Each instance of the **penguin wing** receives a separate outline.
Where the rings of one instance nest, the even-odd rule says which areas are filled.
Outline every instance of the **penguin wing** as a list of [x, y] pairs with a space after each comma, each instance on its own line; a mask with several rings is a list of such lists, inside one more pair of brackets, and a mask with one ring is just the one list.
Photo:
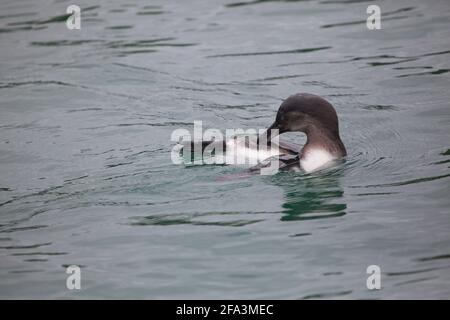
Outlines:
[[279, 141], [279, 143], [280, 153], [283, 154], [294, 155], [298, 155], [302, 147], [301, 145], [295, 143], [284, 141]]
[[197, 156], [202, 156], [207, 148], [209, 149], [207, 150], [220, 150], [223, 152], [227, 151], [226, 150], [226, 142], [224, 141], [201, 141], [197, 142], [193, 141], [184, 141], [179, 143], [182, 145], [180, 152], [183, 156], [186, 156], [186, 153], [190, 154], [192, 158], [193, 156], [194, 158], [195, 154], [200, 152], [202, 153]]

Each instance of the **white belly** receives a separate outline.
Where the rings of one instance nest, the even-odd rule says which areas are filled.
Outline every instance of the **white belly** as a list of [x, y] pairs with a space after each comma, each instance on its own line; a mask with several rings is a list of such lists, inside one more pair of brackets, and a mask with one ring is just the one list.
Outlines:
[[246, 146], [244, 139], [231, 139], [226, 142], [226, 148], [225, 163], [235, 165], [255, 165], [271, 157], [280, 155], [280, 152], [276, 145], [274, 145], [266, 150], [262, 149], [258, 150], [255, 143], [250, 143], [250, 146]]
[[325, 150], [321, 149], [312, 149], [314, 150], [309, 150], [301, 157], [300, 164], [303, 170], [309, 173], [314, 171], [323, 167], [327, 164], [336, 159], [332, 154]]

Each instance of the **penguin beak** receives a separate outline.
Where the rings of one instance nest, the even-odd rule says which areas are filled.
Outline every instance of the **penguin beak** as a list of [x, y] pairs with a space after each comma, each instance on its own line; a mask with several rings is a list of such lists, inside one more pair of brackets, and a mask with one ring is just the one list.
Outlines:
[[[271, 142], [271, 139], [277, 135], [282, 133], [281, 130], [280, 130], [277, 122], [274, 122], [265, 132], [258, 136], [258, 141], [257, 139], [258, 144], [258, 146], [260, 142], [264, 143], [265, 141], [269, 146]], [[275, 134], [274, 130], [278, 130], [278, 134]]]

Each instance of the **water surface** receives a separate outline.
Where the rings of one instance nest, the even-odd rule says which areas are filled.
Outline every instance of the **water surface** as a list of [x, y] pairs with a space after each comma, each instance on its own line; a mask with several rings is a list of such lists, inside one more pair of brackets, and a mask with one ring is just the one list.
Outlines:
[[[82, 9], [82, 30], [68, 30], [65, 25], [67, 1], [2, 1], [0, 5], [0, 298], [211, 298], [340, 298], [345, 299], [450, 298], [450, 112], [449, 108], [450, 6], [448, 1], [376, 1], [382, 10], [382, 29], [370, 31], [365, 26], [367, 1], [255, 1], [249, 0], [171, 1], [76, 1]], [[317, 174], [286, 173], [237, 179], [222, 179], [226, 175], [238, 173], [240, 169], [224, 166], [183, 166], [170, 163], [171, 133], [178, 128], [192, 129], [193, 120], [202, 120], [205, 128], [263, 128], [270, 124], [281, 101], [295, 92], [309, 92], [323, 96], [335, 106], [340, 118], [341, 133], [349, 154], [347, 163]], [[66, 266], [73, 264], [82, 266], [82, 291], [66, 290]], [[369, 291], [366, 286], [366, 267], [376, 264], [382, 270], [382, 290]], [[290, 139], [305, 141], [301, 135], [289, 135]]]

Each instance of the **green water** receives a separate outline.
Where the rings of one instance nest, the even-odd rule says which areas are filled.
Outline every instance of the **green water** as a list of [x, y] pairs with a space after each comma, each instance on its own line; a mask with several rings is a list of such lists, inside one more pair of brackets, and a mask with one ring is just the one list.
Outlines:
[[[367, 30], [365, 23], [368, 1], [95, 1], [76, 1], [82, 10], [80, 30], [67, 30], [64, 20], [69, 1], [2, 1], [0, 7], [0, 298], [209, 298], [340, 298], [344, 299], [363, 298], [450, 298], [450, 92], [450, 3], [446, 1], [376, 1], [382, 12], [382, 30]], [[227, 166], [185, 166], [172, 164], [170, 134], [177, 128], [192, 129], [194, 120], [202, 120], [205, 128], [265, 128], [272, 122], [281, 100], [298, 91], [322, 95], [336, 107], [340, 120], [341, 134], [349, 155], [346, 163], [316, 174], [286, 173], [230, 179], [242, 169]], [[66, 266], [73, 264], [81, 266], [81, 291], [66, 289]], [[381, 290], [366, 289], [366, 267], [377, 264], [381, 269]], [[286, 134], [286, 138], [303, 144], [302, 135]]]

